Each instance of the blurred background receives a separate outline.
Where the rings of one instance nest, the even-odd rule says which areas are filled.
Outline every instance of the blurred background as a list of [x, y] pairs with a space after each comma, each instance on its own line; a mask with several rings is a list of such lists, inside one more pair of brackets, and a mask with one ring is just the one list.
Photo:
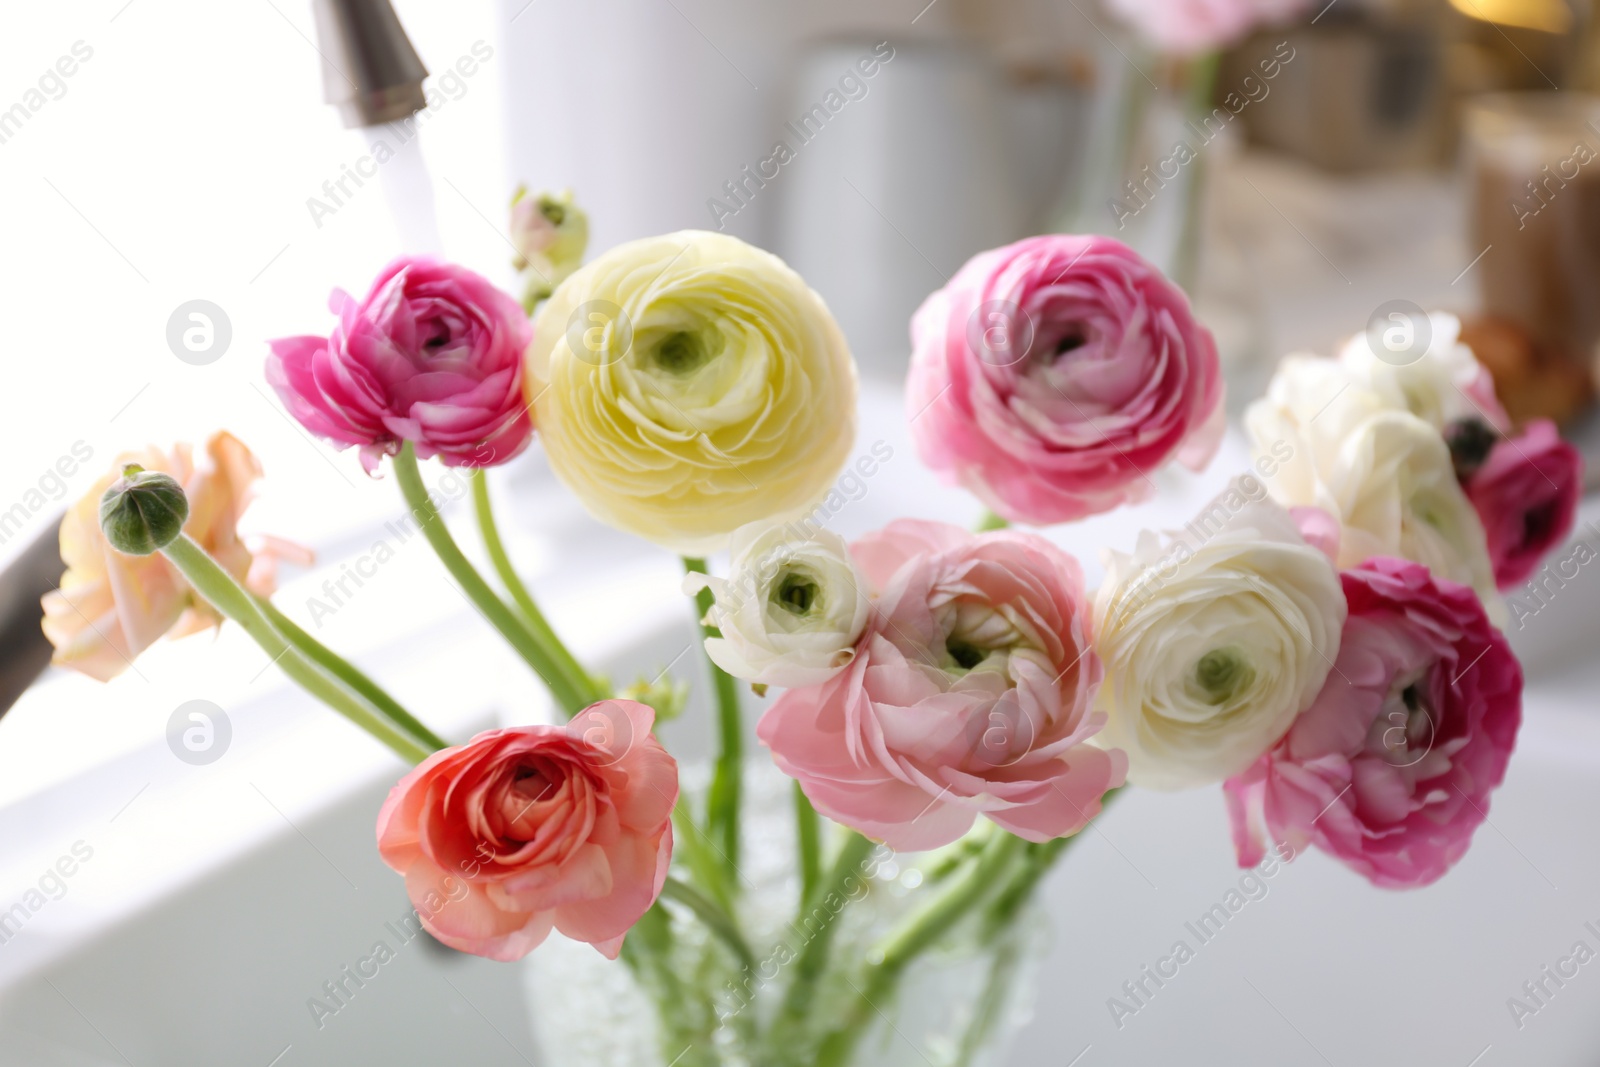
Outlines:
[[[57, 581], [55, 523], [124, 449], [231, 429], [262, 456], [268, 479], [248, 525], [315, 548], [318, 568], [290, 572], [279, 604], [302, 621], [325, 579], [374, 546], [403, 510], [393, 486], [303, 435], [260, 377], [266, 338], [327, 330], [330, 289], [360, 290], [400, 250], [438, 250], [514, 290], [507, 208], [516, 187], [573, 189], [592, 219], [591, 251], [669, 229], [721, 229], [781, 254], [826, 298], [864, 369], [861, 449], [885, 441], [896, 459], [834, 522], [847, 537], [905, 513], [970, 522], [978, 508], [916, 465], [899, 403], [912, 310], [975, 252], [1037, 232], [1102, 232], [1130, 243], [1180, 280], [1220, 342], [1234, 412], [1261, 391], [1276, 359], [1295, 349], [1327, 353], [1393, 305], [1457, 312], [1514, 418], [1553, 417], [1581, 444], [1590, 438], [1600, 306], [1600, 5], [1584, 0], [765, 0], [394, 0], [426, 81], [370, 84], [350, 27], [388, 10], [369, 0], [88, 0], [9, 9], [0, 39], [0, 285], [9, 312], [0, 497], [0, 685], [10, 709], [0, 721], [0, 1064], [537, 1063], [538, 1010], [519, 970], [413, 943], [333, 1019], [316, 1020], [305, 1004], [408, 912], [402, 886], [376, 859], [371, 818], [400, 767], [383, 749], [288, 690], [271, 662], [233, 630], [160, 645], [112, 684], [42, 669], [36, 598]], [[1104, 1002], [1236, 881], [1219, 795], [1136, 796], [1119, 806], [1051, 883], [1058, 928], [1038, 964], [1041, 1007], [1013, 1062], [1057, 1066], [1221, 1059], [1247, 1064], [1591, 1064], [1600, 1048], [1600, 977], [1578, 978], [1533, 1019], [1514, 1026], [1505, 1001], [1580, 938], [1600, 947], [1600, 873], [1591, 820], [1600, 809], [1600, 722], [1593, 705], [1600, 590], [1586, 573], [1512, 637], [1530, 672], [1529, 723], [1494, 818], [1461, 868], [1425, 894], [1385, 895], [1308, 856], [1179, 987], [1118, 1029]], [[577, 650], [619, 676], [655, 673], [689, 640], [675, 562], [594, 523], [555, 484], [536, 449], [496, 475], [516, 555]], [[541, 715], [542, 696], [496, 648], [425, 550], [403, 549], [316, 633], [407, 693], [446, 737]], [[1207, 476], [1162, 475], [1162, 500], [1052, 533], [1098, 574], [1098, 550], [1185, 515], [1246, 461], [1233, 437]], [[168, 741], [193, 700], [228, 727], [213, 758], [197, 764]], [[691, 758], [706, 740], [691, 713], [670, 740]], [[465, 487], [444, 477], [438, 487], [453, 515]], [[33, 893], [64, 855], [77, 872]], [[1595, 541], [1591, 498], [1576, 536]]]

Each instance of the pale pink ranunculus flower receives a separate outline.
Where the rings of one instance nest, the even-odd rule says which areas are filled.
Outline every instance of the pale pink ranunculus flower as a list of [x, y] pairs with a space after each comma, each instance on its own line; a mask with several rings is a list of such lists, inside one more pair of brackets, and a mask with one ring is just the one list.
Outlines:
[[757, 732], [783, 771], [796, 779], [819, 812], [899, 850], [923, 850], [954, 842], [980, 815], [1032, 842], [1075, 834], [1100, 810], [1102, 795], [1125, 780], [1126, 757], [1085, 743], [1106, 721], [1090, 707], [1103, 670], [1091, 646], [1091, 626], [1080, 567], [1072, 557], [1036, 535], [1008, 530], [977, 535], [943, 523], [902, 519], [853, 543], [853, 553], [874, 597], [873, 611], [849, 667], [820, 685], [788, 690], [763, 716]]
[[1298, 852], [1308, 843], [1317, 845], [1377, 885], [1392, 889], [1433, 883], [1465, 854], [1474, 831], [1486, 820], [1492, 792], [1503, 780], [1521, 721], [1522, 670], [1504, 638], [1491, 624], [1472, 589], [1433, 576], [1420, 564], [1380, 556], [1340, 574], [1349, 609], [1335, 665], [1320, 695], [1296, 720], [1285, 737], [1250, 768], [1225, 784], [1240, 866], [1259, 863], [1266, 841], [1286, 841]]
[[523, 393], [523, 355], [532, 338], [532, 326], [518, 302], [466, 268], [428, 257], [401, 257], [387, 266], [361, 301], [338, 289], [330, 296], [330, 308], [340, 319], [330, 336], [300, 335], [271, 341], [266, 376], [292, 415], [310, 432], [342, 446], [358, 445], [363, 466], [373, 472], [385, 454], [396, 454], [403, 442], [412, 441], [420, 458], [438, 457], [451, 466], [484, 467], [506, 462], [526, 448], [534, 431]]
[[1186, 295], [1139, 255], [1113, 238], [1047, 234], [979, 254], [922, 304], [912, 320], [913, 355], [907, 390], [911, 433], [923, 462], [951, 483], [960, 483], [1006, 519], [1040, 525], [1070, 521], [1146, 498], [1154, 491], [1150, 474], [1174, 457], [1195, 471], [1207, 465], [1223, 433], [1222, 384], [1215, 340], [1193, 316]]
[[1515, 438], [1503, 438], [1495, 443], [1486, 460], [1463, 486], [1485, 529], [1496, 586], [1503, 591], [1514, 588], [1532, 576], [1548, 553], [1563, 544], [1573, 528], [1583, 487], [1583, 458], [1576, 448], [1563, 440], [1552, 421], [1535, 419]]
[[1140, 34], [1151, 47], [1160, 52], [1181, 56], [1193, 56], [1215, 51], [1236, 43], [1258, 27], [1286, 22], [1309, 11], [1310, 0], [1104, 0], [1114, 16]]
[[210, 437], [198, 462], [190, 445], [180, 443], [165, 451], [153, 447], [120, 455], [112, 467], [64, 516], [60, 530], [60, 555], [67, 567], [58, 589], [42, 598], [44, 632], [55, 648], [52, 662], [106, 682], [124, 671], [139, 654], [164, 635], [181, 636], [220, 624], [223, 618], [195, 594], [177, 569], [158, 552], [141, 557], [119, 553], [106, 541], [99, 520], [100, 497], [130, 463], [172, 476], [183, 488], [190, 508], [183, 530], [231, 574], [258, 595], [270, 595], [275, 586], [275, 567], [281, 559], [309, 565], [310, 551], [274, 538], [242, 539], [236, 526], [252, 497], [253, 483], [262, 475], [258, 460], [243, 443], [229, 433], [219, 432]]
[[618, 957], [626, 933], [652, 905], [664, 886], [673, 846], [671, 814], [678, 792], [677, 764], [651, 733], [655, 713], [645, 705], [629, 700], [606, 700], [591, 706], [563, 725], [536, 725], [487, 731], [458, 746], [436, 752], [399, 781], [383, 805], [377, 821], [378, 848], [385, 863], [404, 876], [407, 892], [426, 928], [442, 942], [465, 952], [505, 962], [522, 958], [544, 941], [553, 929], [574, 940], [588, 942], [611, 960]]

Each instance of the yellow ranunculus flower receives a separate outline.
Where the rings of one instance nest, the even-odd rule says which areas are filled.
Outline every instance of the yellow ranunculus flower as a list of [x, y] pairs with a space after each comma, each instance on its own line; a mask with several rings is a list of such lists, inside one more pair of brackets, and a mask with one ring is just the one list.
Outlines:
[[700, 231], [683, 231], [617, 246], [564, 281], [538, 315], [526, 379], [540, 435], [554, 472], [600, 520], [681, 553], [700, 555], [724, 548], [732, 531], [756, 520], [783, 522], [803, 515], [828, 491], [854, 442], [856, 372], [844, 336], [820, 298], [780, 259], [730, 236]]

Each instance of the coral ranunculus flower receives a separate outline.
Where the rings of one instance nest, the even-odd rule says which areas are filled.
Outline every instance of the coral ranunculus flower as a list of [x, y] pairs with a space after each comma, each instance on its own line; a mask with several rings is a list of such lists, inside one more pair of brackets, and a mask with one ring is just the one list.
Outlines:
[[276, 539], [262, 539], [253, 553], [240, 538], [236, 526], [250, 500], [253, 482], [262, 475], [260, 465], [248, 448], [230, 434], [221, 431], [210, 438], [198, 464], [189, 444], [177, 444], [168, 452], [153, 448], [119, 456], [113, 469], [68, 511], [61, 524], [60, 551], [67, 568], [58, 589], [43, 597], [43, 631], [55, 647], [53, 662], [106, 682], [128, 667], [136, 656], [165, 634], [180, 636], [222, 623], [221, 617], [195, 595], [180, 574], [162, 555], [127, 556], [110, 547], [102, 531], [99, 511], [101, 496], [129, 463], [172, 476], [184, 489], [190, 512], [183, 529], [227, 571], [261, 596], [273, 592], [275, 565], [281, 558], [309, 564], [309, 552]]
[[1248, 868], [1261, 860], [1265, 841], [1287, 841], [1298, 853], [1308, 842], [1317, 845], [1377, 885], [1392, 888], [1416, 887], [1435, 881], [1466, 853], [1473, 833], [1486, 819], [1492, 792], [1503, 780], [1521, 722], [1522, 671], [1503, 636], [1493, 628], [1472, 589], [1434, 576], [1416, 563], [1381, 556], [1341, 575], [1349, 610], [1335, 665], [1320, 695], [1296, 720], [1285, 737], [1250, 768], [1225, 784], [1240, 864]]
[[529, 360], [528, 389], [552, 469], [592, 514], [604, 522], [681, 553], [700, 556], [725, 547], [733, 530], [755, 521], [785, 522], [803, 515], [826, 494], [854, 443], [857, 372], [842, 333], [820, 298], [782, 260], [732, 237], [702, 231], [684, 231], [616, 246], [565, 280], [539, 314]]
[[402, 257], [388, 265], [361, 302], [339, 289], [332, 294], [329, 307], [340, 319], [331, 336], [295, 336], [271, 341], [266, 376], [292, 415], [310, 432], [342, 446], [359, 445], [363, 467], [375, 471], [383, 455], [396, 453], [404, 441], [414, 442], [419, 458], [437, 456], [451, 466], [484, 467], [506, 462], [525, 449], [533, 433], [522, 391], [523, 355], [531, 336], [531, 326], [519, 303], [470, 270], [431, 258]]
[[554, 930], [617, 958], [625, 935], [654, 902], [664, 886], [673, 844], [670, 816], [678, 793], [677, 764], [651, 733], [654, 711], [631, 700], [606, 700], [589, 707], [563, 726], [539, 725], [488, 731], [428, 758], [394, 786], [378, 817], [377, 836], [381, 858], [405, 878], [407, 891], [424, 925], [439, 941], [465, 952], [507, 962], [525, 957]]
[[979, 814], [1020, 837], [1037, 842], [1075, 833], [1100, 811], [1102, 795], [1125, 779], [1126, 757], [1085, 743], [1106, 721], [1090, 707], [1103, 670], [1090, 644], [1090, 620], [1078, 562], [1037, 535], [1005, 530], [979, 535], [942, 523], [902, 519], [854, 543], [853, 555], [876, 595], [867, 629], [848, 668], [820, 685], [789, 690], [763, 715], [757, 734], [820, 812], [898, 850], [925, 850], [947, 844], [965, 834]]
[[921, 459], [950, 482], [961, 484], [1007, 520], [1042, 525], [1071, 521], [1150, 497], [1155, 489], [1149, 475], [1172, 458], [1197, 471], [1208, 463], [1222, 437], [1223, 421], [1220, 367], [1213, 337], [1192, 315], [1186, 294], [1136, 253], [1109, 237], [1047, 234], [979, 254], [925, 301], [912, 320], [913, 355], [906, 396], [910, 428]]

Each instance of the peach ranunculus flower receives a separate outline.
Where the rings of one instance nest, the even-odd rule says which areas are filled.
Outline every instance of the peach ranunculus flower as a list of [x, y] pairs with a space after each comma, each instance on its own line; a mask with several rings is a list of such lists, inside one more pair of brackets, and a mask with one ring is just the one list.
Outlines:
[[100, 527], [100, 498], [129, 462], [170, 475], [184, 488], [191, 509], [183, 531], [205, 549], [220, 565], [258, 594], [267, 595], [275, 588], [275, 564], [284, 557], [308, 564], [311, 556], [305, 549], [269, 538], [247, 548], [236, 527], [251, 498], [252, 484], [262, 475], [258, 460], [243, 443], [227, 432], [217, 432], [207, 442], [198, 463], [190, 445], [180, 443], [165, 451], [152, 447], [119, 456], [111, 472], [97, 482], [65, 515], [60, 529], [60, 554], [67, 567], [59, 588], [44, 596], [42, 629], [55, 648], [53, 662], [106, 682], [117, 675], [140, 653], [164, 635], [183, 636], [221, 623], [221, 616], [194, 595], [186, 581], [162, 555], [135, 556], [119, 553], [109, 545]]
[[377, 837], [381, 858], [405, 877], [407, 891], [426, 928], [445, 945], [504, 962], [524, 958], [555, 929], [615, 960], [627, 932], [654, 903], [664, 885], [673, 846], [671, 814], [678, 792], [677, 764], [651, 733], [655, 713], [646, 705], [626, 700], [606, 700], [591, 706], [567, 723], [483, 731], [466, 744], [436, 752], [395, 785], [378, 816]]

